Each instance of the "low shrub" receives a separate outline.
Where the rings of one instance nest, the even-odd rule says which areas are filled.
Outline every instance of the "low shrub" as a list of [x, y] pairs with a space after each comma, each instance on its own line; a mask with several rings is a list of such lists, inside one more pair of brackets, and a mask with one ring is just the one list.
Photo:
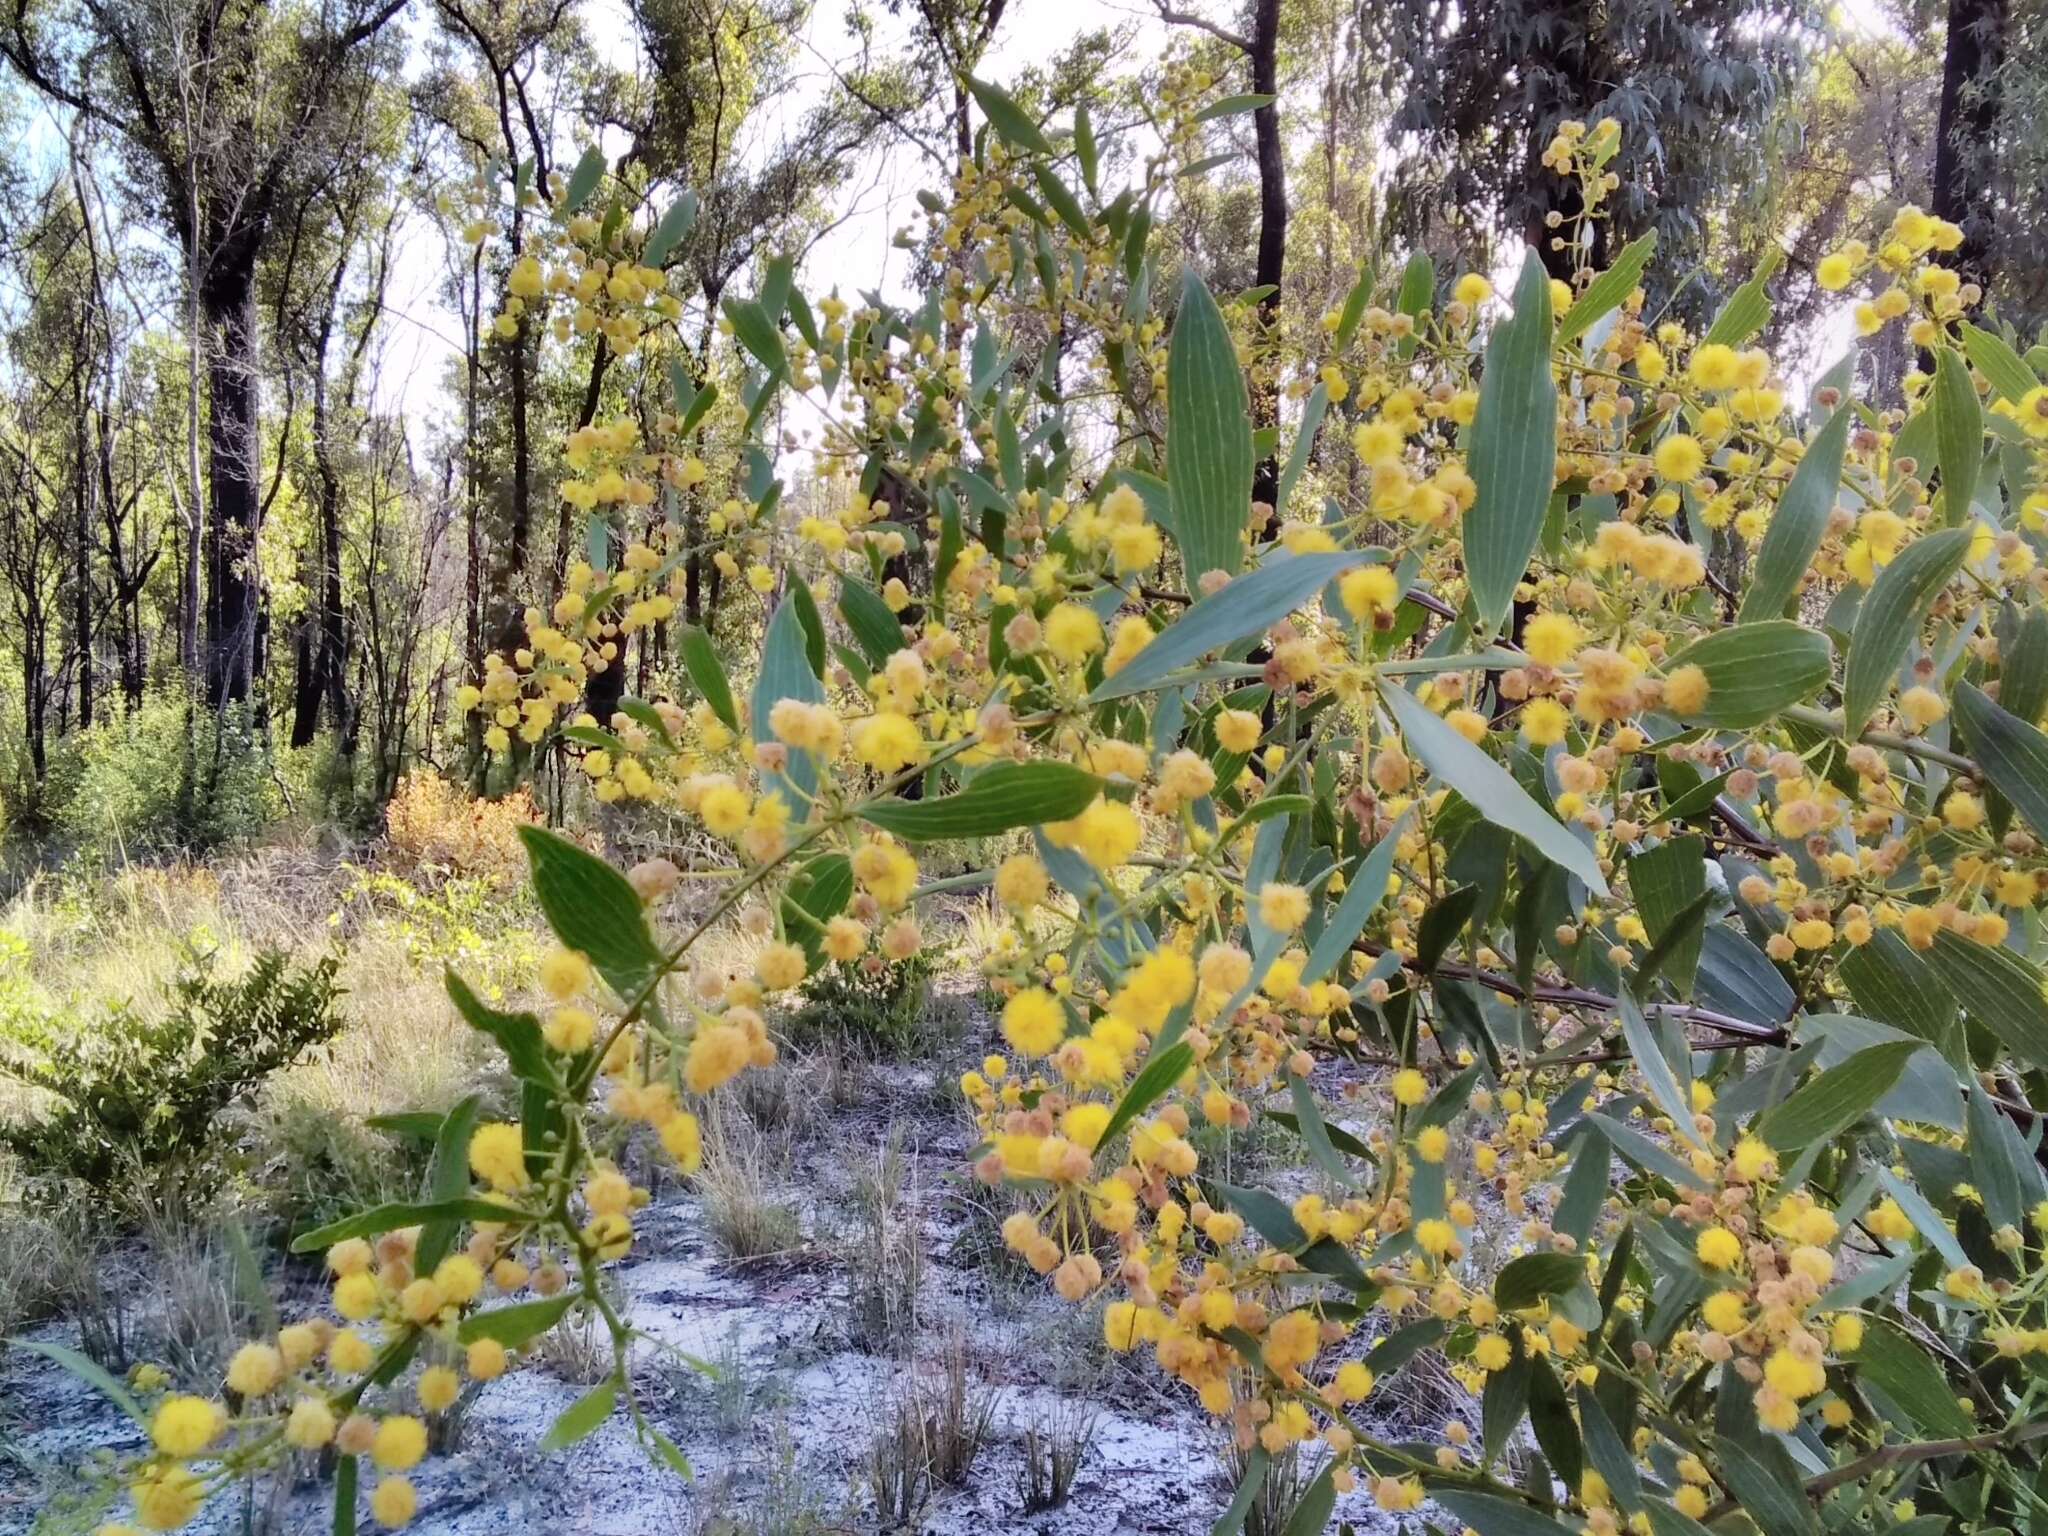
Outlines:
[[206, 1188], [200, 1174], [227, 1168], [238, 1142], [220, 1123], [229, 1108], [245, 1103], [268, 1076], [333, 1038], [343, 1026], [334, 953], [301, 967], [283, 950], [266, 949], [239, 978], [223, 979], [215, 975], [212, 955], [191, 954], [167, 990], [165, 1012], [153, 1018], [127, 1001], [114, 1003], [98, 1021], [51, 1021], [39, 1042], [20, 1048], [7, 1074], [48, 1098], [44, 1112], [0, 1126], [0, 1142], [12, 1150], [30, 1173], [110, 1191], [139, 1169], [149, 1178], [186, 1188]]

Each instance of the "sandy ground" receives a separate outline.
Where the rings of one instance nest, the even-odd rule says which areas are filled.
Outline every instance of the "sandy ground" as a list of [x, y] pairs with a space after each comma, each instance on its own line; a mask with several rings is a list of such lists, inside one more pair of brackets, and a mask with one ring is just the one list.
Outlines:
[[[1221, 1433], [1189, 1396], [1141, 1359], [1111, 1358], [1100, 1348], [1096, 1312], [1069, 1308], [1025, 1272], [986, 1251], [987, 1216], [975, 1216], [965, 1163], [969, 1126], [950, 1096], [953, 1066], [875, 1068], [770, 1145], [782, 1197], [800, 1212], [802, 1239], [791, 1253], [743, 1264], [723, 1259], [696, 1195], [671, 1183], [641, 1217], [642, 1236], [616, 1276], [635, 1323], [656, 1339], [718, 1365], [723, 1380], [707, 1380], [646, 1343], [637, 1348], [633, 1378], [649, 1417], [684, 1450], [695, 1472], [689, 1481], [649, 1461], [623, 1412], [572, 1449], [544, 1456], [533, 1448], [555, 1416], [585, 1390], [552, 1359], [533, 1362], [475, 1396], [455, 1447], [418, 1468], [420, 1536], [650, 1536], [769, 1536], [908, 1529], [934, 1536], [1122, 1536], [1207, 1532], [1232, 1493]], [[66, 1496], [91, 1483], [94, 1454], [139, 1445], [134, 1428], [93, 1392], [41, 1359], [18, 1350], [0, 1356], [0, 1532], [72, 1529], [54, 1515]], [[937, 1488], [908, 1528], [881, 1522], [865, 1480], [869, 1446], [914, 1375], [939, 1370], [935, 1357], [957, 1338], [975, 1386], [996, 1397], [989, 1435], [959, 1486]], [[863, 1148], [870, 1160], [884, 1124], [898, 1128], [906, 1171], [900, 1218], [915, 1225], [926, 1254], [914, 1323], [864, 1348], [853, 1343], [844, 1250], [853, 1226], [851, 1183]], [[1025, 1430], [1087, 1403], [1098, 1412], [1070, 1499], [1055, 1510], [1025, 1511]], [[330, 1487], [309, 1469], [253, 1531], [326, 1531]], [[1358, 1533], [1396, 1530], [1399, 1524], [1355, 1492], [1338, 1509]], [[1391, 1435], [1413, 1434], [1414, 1394], [1375, 1393]], [[218, 1498], [196, 1528], [211, 1533], [245, 1529], [236, 1500]], [[971, 1062], [987, 1047], [986, 1022], [972, 1021], [949, 1054]], [[75, 1345], [76, 1329], [57, 1320], [33, 1335]]]

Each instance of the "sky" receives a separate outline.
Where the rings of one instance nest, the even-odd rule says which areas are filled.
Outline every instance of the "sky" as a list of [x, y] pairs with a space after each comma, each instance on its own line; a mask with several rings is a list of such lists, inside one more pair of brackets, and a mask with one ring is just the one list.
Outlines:
[[[934, 185], [935, 171], [912, 150], [877, 143], [875, 149], [856, 157], [829, 212], [832, 224], [807, 252], [798, 277], [808, 292], [838, 285], [843, 293], [872, 288], [891, 300], [915, 299], [904, 283], [913, 254], [892, 245], [894, 233], [920, 220], [916, 191]], [[461, 318], [438, 297], [446, 266], [438, 235], [421, 219], [415, 218], [399, 248], [390, 295], [392, 310], [379, 380], [379, 405], [402, 409], [418, 424], [445, 420], [453, 405], [443, 386], [451, 365], [461, 354]], [[1157, 55], [1166, 44], [1166, 30], [1150, 6], [1118, 0], [1034, 0], [1012, 11], [1028, 16], [1028, 25], [1012, 21], [1001, 28], [980, 73], [1000, 83], [1052, 58], [1087, 30], [1127, 25], [1134, 27], [1133, 61]], [[794, 69], [794, 88], [776, 104], [777, 115], [764, 118], [757, 147], [764, 148], [798, 123], [830, 90], [835, 68], [849, 64], [856, 50], [844, 30], [841, 0], [818, 0], [805, 24]], [[592, 0], [584, 12], [594, 45], [617, 67], [633, 68], [636, 48], [623, 0]], [[881, 16], [883, 45], [908, 33], [908, 23]], [[601, 146], [614, 155], [624, 148], [623, 140]]]
[[[446, 387], [461, 351], [461, 319], [440, 297], [449, 257], [430, 221], [414, 212], [401, 235], [387, 296], [390, 313], [381, 335], [373, 386], [378, 407], [407, 414], [416, 440], [449, 427], [457, 402]], [[891, 244], [894, 233], [919, 221], [915, 192], [934, 182], [935, 171], [913, 151], [878, 140], [874, 148], [856, 157], [830, 210], [832, 225], [809, 249], [800, 275], [808, 291], [876, 289], [892, 299], [912, 299], [904, 284], [912, 254]], [[1169, 33], [1147, 0], [1034, 0], [1013, 7], [979, 73], [1000, 83], [1055, 56], [1085, 30], [1124, 27], [1134, 33], [1125, 63], [1133, 67], [1165, 50]], [[843, 26], [844, 0], [817, 0], [799, 39], [793, 89], [776, 105], [781, 117], [764, 121], [761, 146], [793, 127], [830, 89], [835, 66], [847, 64], [855, 49]], [[636, 48], [624, 0], [587, 0], [584, 12], [593, 41], [617, 66], [634, 67]], [[64, 153], [62, 125], [45, 110], [21, 118], [14, 143], [0, 149], [49, 167]], [[1840, 355], [1854, 335], [1850, 304], [1842, 302], [1822, 317], [1817, 342], [1807, 354], [1828, 361]], [[1861, 31], [1890, 26], [1877, 0], [1844, 0], [1840, 19]], [[410, 17], [415, 69], [423, 67], [430, 18]], [[908, 31], [908, 22], [882, 16], [882, 44]], [[1496, 287], [1511, 289], [1514, 252], [1505, 251]], [[613, 154], [622, 142], [603, 146]]]

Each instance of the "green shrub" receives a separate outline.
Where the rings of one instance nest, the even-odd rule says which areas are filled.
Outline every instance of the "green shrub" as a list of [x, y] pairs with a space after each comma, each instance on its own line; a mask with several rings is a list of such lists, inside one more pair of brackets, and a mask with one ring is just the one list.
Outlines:
[[190, 956], [168, 989], [164, 1014], [153, 1020], [124, 1000], [109, 1007], [100, 1021], [56, 1020], [5, 1071], [54, 1100], [43, 1115], [0, 1126], [0, 1138], [34, 1175], [81, 1181], [96, 1191], [109, 1190], [138, 1168], [167, 1183], [203, 1188], [202, 1175], [225, 1172], [238, 1149], [236, 1137], [219, 1124], [226, 1110], [246, 1101], [269, 1075], [334, 1037], [345, 1021], [337, 1009], [339, 957], [331, 954], [301, 969], [281, 950], [264, 950], [237, 980], [217, 979], [211, 956]]
[[233, 709], [220, 718], [191, 705], [181, 692], [150, 693], [140, 706], [104, 720], [55, 744], [47, 777], [23, 811], [87, 856], [213, 848], [247, 840], [282, 814], [284, 803], [267, 734], [247, 712]]
[[803, 1047], [827, 1038], [864, 1044], [890, 1055], [909, 1055], [928, 1038], [927, 1007], [936, 962], [922, 949], [908, 959], [870, 970], [861, 962], [825, 964], [807, 978], [802, 986], [802, 1000], [784, 1023], [791, 1042]]

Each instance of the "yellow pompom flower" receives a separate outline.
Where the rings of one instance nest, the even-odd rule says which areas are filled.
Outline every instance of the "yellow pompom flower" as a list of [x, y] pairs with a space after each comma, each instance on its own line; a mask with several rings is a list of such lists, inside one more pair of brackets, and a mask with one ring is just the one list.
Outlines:
[[1258, 715], [1244, 710], [1226, 709], [1219, 712], [1215, 718], [1214, 727], [1217, 743], [1224, 751], [1239, 754], [1248, 754], [1253, 751], [1264, 729], [1262, 721]]
[[131, 1487], [130, 1494], [140, 1524], [150, 1530], [161, 1531], [174, 1530], [188, 1523], [197, 1513], [204, 1495], [204, 1485], [199, 1477], [185, 1466], [171, 1465], [153, 1468]]
[[852, 733], [853, 752], [858, 761], [880, 773], [891, 774], [921, 760], [924, 754], [924, 740], [915, 722], [898, 711], [882, 711], [855, 726]]
[[1399, 588], [1393, 571], [1383, 564], [1357, 568], [1345, 573], [1338, 584], [1341, 604], [1354, 620], [1366, 623], [1379, 613], [1391, 612], [1399, 600]]
[[1396, 1072], [1390, 1082], [1390, 1089], [1397, 1103], [1407, 1107], [1414, 1107], [1421, 1104], [1428, 1095], [1428, 1085], [1424, 1074], [1415, 1068], [1405, 1068]]
[[417, 1512], [417, 1493], [411, 1482], [403, 1477], [393, 1476], [382, 1479], [373, 1491], [371, 1499], [371, 1513], [379, 1524], [387, 1528], [396, 1528], [407, 1524]]
[[244, 1398], [260, 1397], [272, 1391], [284, 1377], [284, 1363], [279, 1351], [273, 1346], [260, 1343], [251, 1343], [241, 1346], [230, 1360], [225, 1376], [227, 1387]]
[[1134, 810], [1122, 802], [1100, 798], [1071, 823], [1074, 847], [1098, 871], [1106, 872], [1122, 865], [1134, 854], [1142, 837], [1142, 827]]
[[1675, 482], [1689, 482], [1698, 477], [1706, 463], [1706, 453], [1696, 438], [1684, 433], [1671, 433], [1656, 446], [1654, 461], [1657, 472], [1664, 480]]
[[743, 1029], [733, 1023], [719, 1022], [701, 1027], [692, 1040], [685, 1061], [684, 1078], [690, 1092], [700, 1095], [710, 1093], [735, 1077], [745, 1068], [752, 1054], [752, 1045]]
[[393, 1415], [382, 1420], [377, 1426], [370, 1453], [377, 1466], [385, 1471], [404, 1471], [416, 1465], [424, 1458], [427, 1447], [427, 1435], [424, 1423], [412, 1415]]
[[527, 1181], [523, 1135], [519, 1126], [504, 1122], [491, 1122], [479, 1127], [472, 1136], [469, 1149], [469, 1161], [472, 1170], [495, 1190], [508, 1192], [523, 1188]]
[[1538, 614], [1528, 619], [1523, 632], [1523, 648], [1532, 660], [1544, 666], [1555, 668], [1567, 664], [1584, 643], [1584, 633], [1576, 621], [1567, 615], [1547, 612]]
[[1743, 1251], [1741, 1240], [1727, 1228], [1716, 1225], [1702, 1230], [1696, 1240], [1696, 1253], [1701, 1262], [1709, 1268], [1724, 1270], [1731, 1269], [1740, 1263]]
[[1284, 934], [1297, 931], [1307, 919], [1309, 906], [1308, 894], [1302, 886], [1270, 880], [1261, 890], [1258, 899], [1258, 915], [1262, 924], [1273, 931]]
[[1019, 1054], [1036, 1057], [1049, 1055], [1059, 1047], [1065, 1037], [1066, 1019], [1062, 1005], [1051, 993], [1041, 988], [1029, 988], [1013, 996], [1004, 1008], [1001, 1025], [1004, 1036]]
[[168, 1456], [183, 1459], [196, 1455], [214, 1440], [222, 1426], [222, 1416], [216, 1404], [194, 1395], [182, 1394], [168, 1397], [158, 1406], [150, 1421], [150, 1437], [157, 1449]]
[[544, 991], [557, 1000], [565, 1001], [576, 996], [588, 987], [591, 973], [588, 961], [580, 952], [557, 947], [542, 958], [539, 970], [539, 981]]

